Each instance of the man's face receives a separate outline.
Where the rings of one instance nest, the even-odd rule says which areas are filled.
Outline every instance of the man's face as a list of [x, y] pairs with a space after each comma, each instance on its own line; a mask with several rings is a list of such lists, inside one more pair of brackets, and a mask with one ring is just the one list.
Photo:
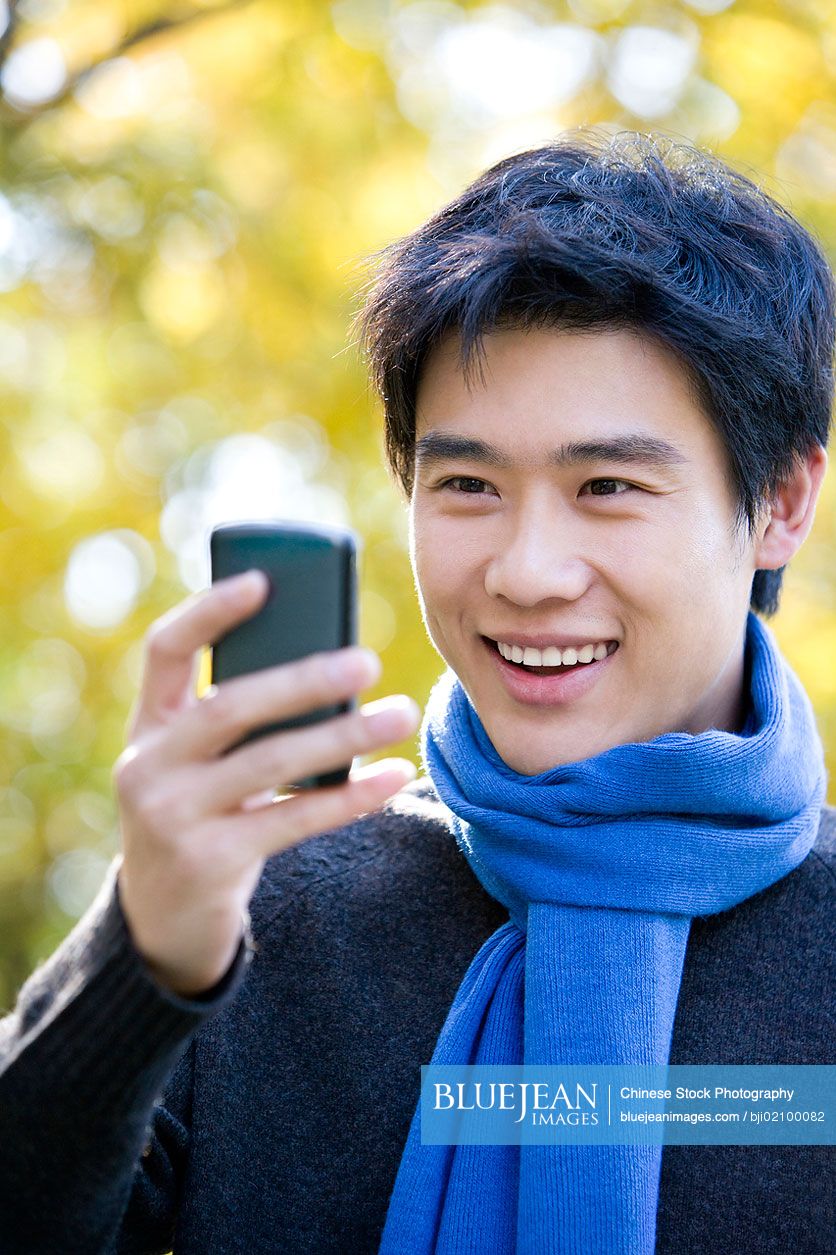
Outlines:
[[[425, 625], [438, 652], [459, 678], [498, 753], [511, 768], [526, 776], [590, 757], [619, 744], [648, 741], [670, 730], [697, 734], [711, 727], [738, 731], [746, 710], [741, 704], [746, 616], [754, 568], [753, 543], [735, 532], [733, 500], [722, 443], [692, 396], [682, 366], [665, 348], [630, 331], [574, 332], [501, 330], [485, 336], [484, 378], [466, 385], [458, 365], [458, 337], [448, 336], [428, 358], [417, 395], [415, 484], [410, 505], [410, 553]], [[502, 657], [496, 643], [560, 648], [540, 675]], [[494, 465], [481, 453], [439, 449], [439, 436], [486, 441], [508, 465]], [[645, 442], [630, 452], [567, 448], [629, 439]], [[574, 646], [581, 655], [576, 663], [562, 649]]]

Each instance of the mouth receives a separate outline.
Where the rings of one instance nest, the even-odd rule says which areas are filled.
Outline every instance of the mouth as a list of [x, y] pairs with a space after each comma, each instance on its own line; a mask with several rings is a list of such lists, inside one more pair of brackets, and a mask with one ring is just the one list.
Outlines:
[[506, 659], [499, 651], [497, 642], [481, 635], [482, 645], [488, 654], [506, 690], [513, 699], [527, 705], [558, 705], [577, 699], [595, 686], [612, 664], [620, 645], [618, 641], [605, 642], [607, 647], [606, 656], [596, 660], [551, 666], [529, 666]]

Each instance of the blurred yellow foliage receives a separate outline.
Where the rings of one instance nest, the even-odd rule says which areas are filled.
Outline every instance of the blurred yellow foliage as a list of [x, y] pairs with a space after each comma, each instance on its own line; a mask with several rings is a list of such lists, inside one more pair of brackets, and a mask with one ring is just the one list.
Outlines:
[[[294, 513], [350, 523], [362, 533], [360, 640], [381, 652], [385, 678], [364, 700], [403, 688], [423, 704], [441, 665], [420, 620], [408, 559], [405, 507], [383, 467], [381, 418], [346, 332], [368, 255], [421, 222], [490, 160], [578, 123], [662, 131], [708, 144], [783, 196], [836, 259], [836, 19], [833, 6], [809, 0], [673, 0], [647, 8], [634, 0], [573, 0], [566, 6], [303, 0], [195, 0], [174, 7], [150, 0], [78, 0], [21, 6], [0, 45], [3, 184], [0, 193], [0, 651], [0, 1004], [9, 1005], [19, 984], [88, 904], [120, 840], [111, 777], [141, 673], [144, 634], [152, 621], [207, 580], [205, 533], [210, 524], [239, 511]], [[814, 701], [832, 773], [836, 762], [836, 494], [831, 473], [812, 535], [790, 570], [774, 630]], [[547, 46], [556, 58], [547, 84], [531, 72]], [[209, 651], [203, 651], [198, 691], [208, 683]], [[388, 750], [418, 759], [416, 742]]]

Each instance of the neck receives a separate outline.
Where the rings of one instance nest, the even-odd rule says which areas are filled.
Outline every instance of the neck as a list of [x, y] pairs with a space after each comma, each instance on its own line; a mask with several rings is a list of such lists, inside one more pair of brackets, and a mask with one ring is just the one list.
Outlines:
[[686, 727], [681, 730], [694, 735], [713, 729], [739, 734], [742, 730], [749, 714], [751, 674], [745, 645], [746, 633], [744, 624], [743, 633], [730, 653], [725, 665], [713, 684], [691, 716]]

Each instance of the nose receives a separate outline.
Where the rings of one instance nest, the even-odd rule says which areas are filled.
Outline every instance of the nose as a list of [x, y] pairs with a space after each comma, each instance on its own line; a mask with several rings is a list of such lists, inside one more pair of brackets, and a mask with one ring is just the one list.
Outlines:
[[515, 520], [486, 567], [485, 586], [487, 594], [494, 598], [503, 598], [518, 605], [531, 606], [550, 599], [577, 600], [585, 594], [594, 578], [594, 571], [583, 555], [581, 540], [563, 520], [558, 520], [552, 510], [546, 518], [542, 512], [528, 514]]

